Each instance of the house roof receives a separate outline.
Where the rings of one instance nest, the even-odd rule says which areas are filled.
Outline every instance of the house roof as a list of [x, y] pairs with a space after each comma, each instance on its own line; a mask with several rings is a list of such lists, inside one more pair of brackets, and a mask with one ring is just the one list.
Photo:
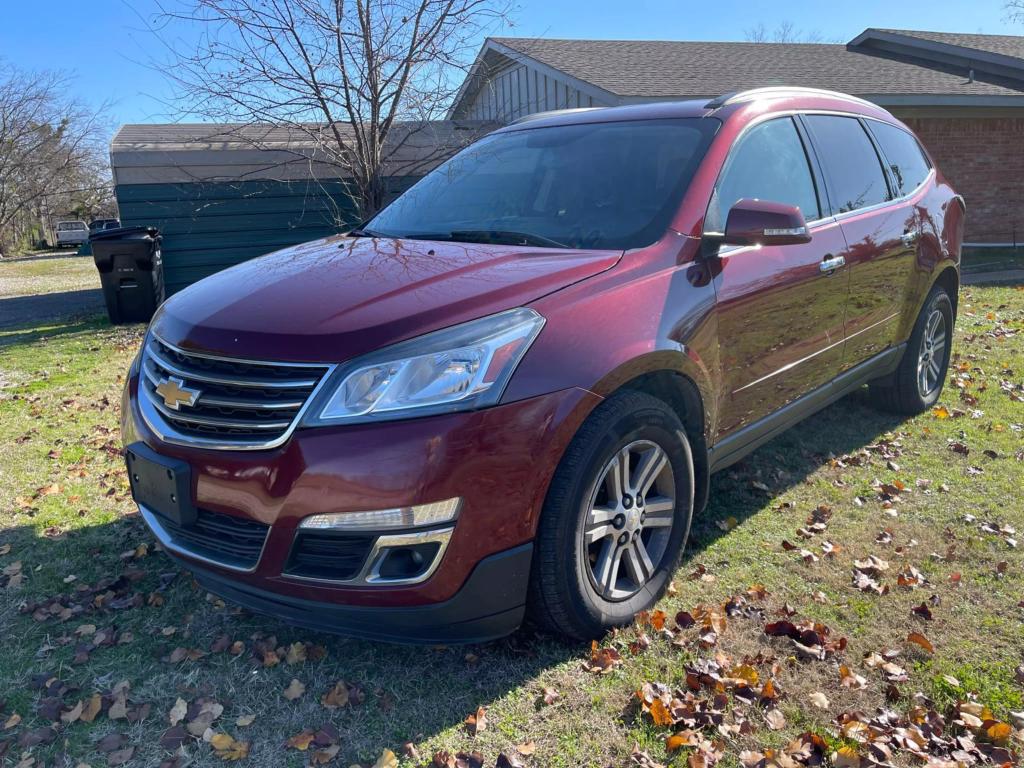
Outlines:
[[862, 96], [977, 97], [1024, 97], [1024, 82], [1019, 89], [968, 79], [966, 72], [952, 73], [914, 63], [865, 54], [842, 45], [773, 43], [495, 38], [491, 41], [514, 56], [522, 55], [623, 98], [667, 98], [710, 97], [731, 91], [762, 86], [781, 85], [825, 88]]
[[895, 36], [925, 41], [1020, 59], [1024, 62], [1024, 36], [979, 34], [951, 33], [925, 31], [869, 28], [865, 33], [880, 32]]

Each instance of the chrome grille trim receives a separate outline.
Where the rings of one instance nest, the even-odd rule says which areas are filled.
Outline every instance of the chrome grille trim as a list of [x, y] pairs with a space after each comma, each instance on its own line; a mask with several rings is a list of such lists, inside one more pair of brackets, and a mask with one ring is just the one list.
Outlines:
[[[147, 357], [166, 372], [191, 380], [237, 387], [256, 388], [277, 388], [286, 389], [314, 387], [319, 379], [279, 379], [257, 380], [225, 375], [212, 376], [201, 371], [187, 370], [177, 366], [168, 360], [154, 348], [154, 344], [150, 342], [147, 346]], [[219, 361], [227, 363], [239, 362], [249, 365], [265, 365], [269, 367], [276, 364], [270, 363], [253, 363], [249, 361], [238, 361], [228, 358], [215, 358], [207, 355], [191, 355], [206, 360]], [[158, 343], [183, 355], [192, 354], [175, 348], [159, 339]]]
[[[246, 398], [224, 398], [214, 397], [204, 394], [196, 401], [206, 405], [233, 408], [261, 409], [272, 410], [294, 410], [302, 407], [304, 400], [285, 401], [257, 400]], [[152, 372], [149, 366], [144, 366], [142, 370], [155, 387], [158, 381], [158, 376]]]
[[[190, 352], [179, 348], [150, 333], [146, 339], [141, 359], [137, 403], [143, 421], [162, 440], [169, 443], [220, 450], [263, 450], [278, 447], [288, 440], [317, 394], [330, 377], [336, 365], [258, 361]], [[182, 380], [185, 386], [203, 390], [192, 406], [174, 410], [166, 406], [163, 398], [154, 392], [159, 381], [166, 376], [174, 376]]]

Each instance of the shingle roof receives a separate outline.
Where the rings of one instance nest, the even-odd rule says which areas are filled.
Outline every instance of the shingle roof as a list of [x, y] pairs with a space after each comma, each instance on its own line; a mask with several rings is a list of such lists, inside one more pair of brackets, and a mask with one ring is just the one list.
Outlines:
[[[326, 134], [324, 141], [329, 144], [333, 140], [326, 123], [304, 123], [299, 125], [214, 123], [175, 123], [171, 124], [123, 124], [111, 142], [112, 151], [146, 151], [151, 150], [178, 151], [237, 150], [253, 149], [304, 150], [321, 145], [315, 138], [318, 134]], [[412, 122], [399, 122], [395, 124], [391, 136], [391, 140], [408, 146], [427, 147], [464, 144], [490, 130], [495, 126], [471, 121], [431, 121], [422, 123]], [[344, 122], [337, 126], [343, 138], [348, 139], [353, 135], [352, 127]]]
[[669, 97], [706, 97], [746, 88], [775, 85], [819, 87], [865, 96], [888, 95], [1020, 96], [1022, 91], [982, 82], [969, 82], [965, 76], [848, 50], [844, 45], [772, 43], [494, 38], [495, 42], [522, 53], [567, 74], [622, 97], [658, 98]]
[[865, 32], [877, 31], [911, 38], [1011, 57], [1024, 60], [1024, 36], [979, 34], [950, 33], [910, 30], [888, 29], [869, 29]]

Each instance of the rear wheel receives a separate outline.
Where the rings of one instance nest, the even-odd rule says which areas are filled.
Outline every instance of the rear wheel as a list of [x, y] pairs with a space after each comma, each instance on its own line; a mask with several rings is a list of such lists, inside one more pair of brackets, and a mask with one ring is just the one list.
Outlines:
[[688, 441], [678, 417], [664, 402], [644, 393], [623, 390], [602, 403], [582, 426], [556, 470], [542, 513], [536, 541], [529, 607], [532, 618], [551, 630], [580, 639], [596, 637], [612, 627], [628, 623], [637, 612], [653, 605], [662, 596], [679, 562], [688, 535], [693, 509], [693, 463]]
[[936, 286], [929, 295], [916, 322], [901, 363], [891, 379], [883, 384], [872, 384], [871, 393], [875, 401], [886, 409], [905, 414], [916, 414], [928, 409], [937, 402], [942, 390], [950, 358], [953, 324], [953, 313], [952, 302], [944, 287]]

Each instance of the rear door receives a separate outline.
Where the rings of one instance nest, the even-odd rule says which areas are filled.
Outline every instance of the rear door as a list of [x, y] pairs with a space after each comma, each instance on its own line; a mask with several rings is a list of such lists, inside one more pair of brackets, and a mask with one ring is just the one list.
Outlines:
[[729, 209], [738, 199], [753, 198], [799, 206], [813, 236], [809, 244], [761, 247], [720, 247], [714, 263], [722, 386], [717, 437], [722, 438], [755, 422], [832, 379], [840, 370], [844, 332], [844, 314], [848, 287], [846, 270], [824, 268], [844, 253], [846, 247], [841, 230], [826, 209], [824, 198], [819, 194], [820, 180], [812, 170], [804, 134], [794, 118], [784, 115], [755, 125], [738, 139], [720, 175], [706, 218], [705, 232], [722, 232]]
[[852, 116], [811, 114], [802, 116], [825, 174], [831, 212], [839, 222], [848, 245], [846, 256], [850, 290], [847, 304], [846, 327], [847, 338], [842, 363], [843, 371], [878, 354], [898, 341], [904, 305], [915, 261], [920, 227], [916, 210], [895, 187], [896, 181], [887, 174], [878, 147], [867, 126], [876, 122]]

